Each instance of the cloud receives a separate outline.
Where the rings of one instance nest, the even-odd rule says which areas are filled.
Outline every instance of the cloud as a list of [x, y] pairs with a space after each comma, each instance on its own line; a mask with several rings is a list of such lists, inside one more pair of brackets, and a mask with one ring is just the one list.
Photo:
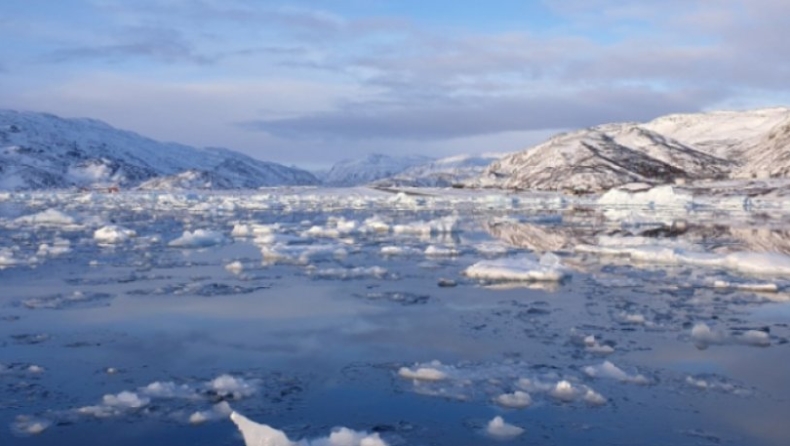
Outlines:
[[248, 130], [263, 131], [280, 138], [334, 140], [379, 139], [422, 140], [441, 140], [507, 132], [583, 127], [615, 121], [646, 120], [671, 112], [700, 110], [698, 103], [718, 99], [717, 92], [690, 90], [672, 93], [635, 88], [581, 90], [565, 93], [545, 93], [520, 97], [469, 97], [399, 103], [366, 102], [351, 104], [331, 111], [286, 118], [257, 120], [240, 123]]
[[178, 30], [154, 27], [130, 27], [115, 36], [110, 37], [111, 42], [94, 45], [73, 46], [60, 48], [51, 52], [45, 56], [43, 60], [59, 63], [93, 59], [111, 62], [117, 62], [137, 57], [148, 58], [163, 62], [170, 63], [184, 62], [202, 64], [212, 63], [214, 59], [206, 55], [199, 54], [191, 43]]

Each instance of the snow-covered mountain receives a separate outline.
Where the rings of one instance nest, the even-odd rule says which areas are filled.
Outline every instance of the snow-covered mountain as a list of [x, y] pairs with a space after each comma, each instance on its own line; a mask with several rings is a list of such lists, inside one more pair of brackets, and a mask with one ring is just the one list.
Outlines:
[[393, 176], [376, 181], [372, 184], [381, 187], [449, 187], [477, 177], [493, 162], [507, 155], [505, 154], [486, 154], [481, 156], [461, 155], [436, 160], [409, 168]]
[[741, 178], [759, 178], [790, 177], [790, 117], [783, 122], [773, 128], [756, 143], [745, 150], [745, 160], [740, 168], [735, 172], [735, 176]]
[[380, 179], [387, 178], [398, 174], [412, 167], [432, 162], [433, 158], [418, 155], [404, 156], [391, 156], [379, 154], [372, 154], [363, 158], [354, 160], [344, 160], [335, 164], [322, 178], [324, 184], [331, 186], [354, 186], [368, 184]]
[[169, 188], [179, 187], [224, 189], [231, 188], [251, 188], [280, 185], [312, 185], [320, 183], [313, 175], [305, 171], [255, 159], [226, 149], [200, 149], [180, 144], [159, 142], [131, 132], [117, 129], [105, 123], [90, 119], [65, 119], [49, 114], [0, 110], [0, 189], [17, 190], [115, 184], [128, 188], [146, 183], [146, 187]]
[[578, 192], [597, 192], [631, 182], [658, 184], [694, 180], [729, 178], [733, 176], [750, 177], [787, 176], [790, 170], [790, 110], [782, 107], [741, 112], [716, 112], [665, 116], [644, 124], [636, 123], [608, 124], [558, 135], [539, 145], [494, 162], [476, 179], [464, 184], [475, 187], [500, 187], [514, 189], [559, 190]]

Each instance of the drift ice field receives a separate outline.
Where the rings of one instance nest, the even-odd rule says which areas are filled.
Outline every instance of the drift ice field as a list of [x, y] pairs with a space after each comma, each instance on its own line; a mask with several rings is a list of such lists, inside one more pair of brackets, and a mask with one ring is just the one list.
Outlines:
[[668, 186], [612, 190], [602, 195], [575, 197], [552, 193], [419, 189], [397, 193], [372, 189], [277, 188], [243, 192], [2, 193], [0, 197], [0, 445], [331, 445], [336, 446], [516, 444], [787, 445], [790, 438], [790, 303], [790, 199], [780, 193], [748, 197], [735, 184], [723, 183], [705, 190]]

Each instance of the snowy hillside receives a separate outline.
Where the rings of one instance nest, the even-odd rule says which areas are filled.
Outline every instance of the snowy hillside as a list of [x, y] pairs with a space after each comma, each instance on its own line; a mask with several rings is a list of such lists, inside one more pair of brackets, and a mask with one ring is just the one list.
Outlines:
[[580, 192], [595, 192], [632, 182], [659, 183], [672, 183], [680, 180], [725, 177], [732, 166], [730, 162], [698, 151], [679, 142], [643, 128], [636, 124], [611, 124], [559, 135], [536, 147], [504, 158], [492, 164], [475, 183], [483, 187], [502, 187], [512, 189], [558, 190]]
[[696, 149], [718, 157], [741, 163], [743, 159], [744, 151], [756, 144], [775, 127], [790, 120], [790, 108], [770, 108], [745, 111], [720, 111], [692, 114], [677, 114], [664, 116], [642, 125], [641, 127], [672, 138]]
[[490, 154], [478, 156], [462, 155], [445, 158], [412, 167], [391, 177], [378, 180], [373, 184], [383, 187], [449, 187], [477, 177], [493, 162], [505, 156], [505, 154]]
[[773, 128], [769, 133], [763, 136], [760, 140], [745, 151], [745, 161], [742, 167], [736, 171], [735, 176], [742, 178], [790, 177], [790, 117], [782, 123]]
[[199, 149], [179, 144], [158, 142], [135, 133], [114, 128], [105, 123], [89, 119], [65, 119], [49, 114], [0, 110], [0, 189], [17, 190], [115, 184], [128, 188], [147, 182], [148, 187], [172, 188], [190, 185], [201, 188], [250, 188], [279, 185], [316, 185], [319, 181], [309, 172], [261, 161], [226, 149]]
[[322, 179], [327, 186], [352, 186], [368, 184], [380, 179], [387, 178], [398, 174], [412, 167], [425, 164], [434, 160], [428, 157], [415, 155], [411, 156], [391, 156], [379, 154], [372, 154], [361, 159], [340, 161], [331, 168]]
[[480, 177], [464, 184], [474, 187], [502, 187], [512, 189], [558, 190], [577, 192], [597, 192], [631, 182], [658, 184], [735, 177], [750, 177], [787, 176], [790, 170], [790, 110], [782, 107], [741, 112], [730, 111], [666, 116], [644, 124], [634, 123], [609, 124], [558, 135], [546, 142], [498, 161], [489, 166]]

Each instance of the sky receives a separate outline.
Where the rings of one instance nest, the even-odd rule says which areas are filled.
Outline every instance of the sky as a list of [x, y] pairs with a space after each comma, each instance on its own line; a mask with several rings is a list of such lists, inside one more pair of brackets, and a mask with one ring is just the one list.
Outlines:
[[204, 147], [227, 147], [262, 159], [310, 168], [325, 167], [336, 161], [374, 153], [446, 156], [462, 153], [502, 153], [524, 149], [560, 131], [617, 121], [644, 121], [669, 113], [790, 105], [790, 1], [784, 0], [453, 0], [290, 0], [3, 0], [0, 9], [0, 108], [48, 112], [67, 117], [89, 117], [157, 139]]

